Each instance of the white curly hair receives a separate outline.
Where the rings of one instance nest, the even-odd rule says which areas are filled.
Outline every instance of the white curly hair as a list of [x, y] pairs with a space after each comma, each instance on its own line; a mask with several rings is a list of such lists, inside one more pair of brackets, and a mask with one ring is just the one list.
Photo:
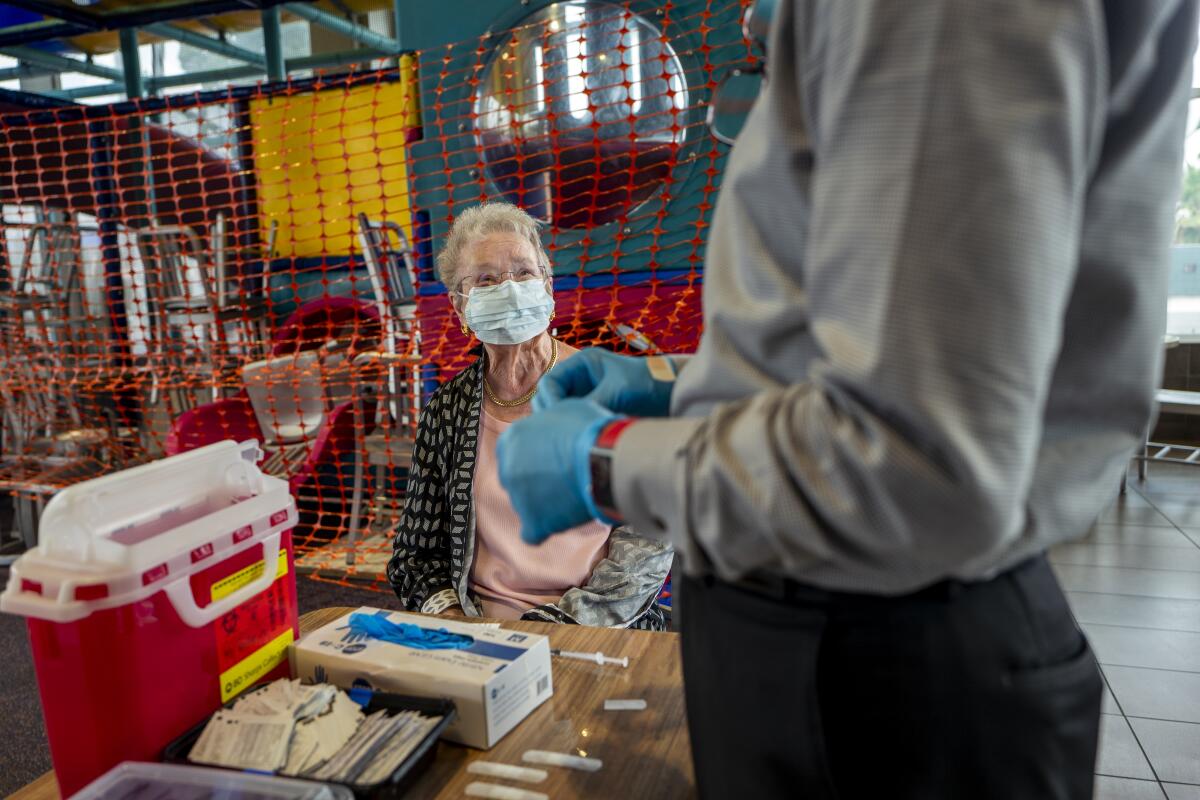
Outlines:
[[494, 233], [514, 233], [528, 241], [535, 251], [537, 262], [550, 276], [550, 260], [543, 246], [536, 221], [525, 211], [507, 202], [491, 201], [470, 208], [455, 219], [443, 248], [436, 258], [436, 268], [439, 279], [449, 289], [453, 290], [458, 284], [463, 255], [466, 248], [481, 238]]

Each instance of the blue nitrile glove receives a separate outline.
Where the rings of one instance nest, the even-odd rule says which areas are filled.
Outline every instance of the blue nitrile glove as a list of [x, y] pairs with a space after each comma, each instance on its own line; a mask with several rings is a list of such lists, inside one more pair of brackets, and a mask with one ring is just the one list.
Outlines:
[[407, 623], [396, 623], [378, 615], [370, 615], [362, 613], [355, 613], [350, 616], [349, 627], [352, 636], [376, 639], [421, 650], [450, 649], [463, 649], [471, 647], [474, 643], [473, 637], [462, 634], [452, 633], [443, 628], [439, 629], [429, 629]]
[[602, 428], [618, 416], [590, 401], [572, 398], [513, 423], [497, 440], [497, 455], [499, 477], [522, 524], [521, 537], [527, 544], [539, 544], [552, 534], [563, 531], [597, 518], [609, 522], [595, 506], [590, 489], [590, 451]]
[[675, 384], [674, 380], [658, 380], [650, 373], [649, 358], [663, 359], [663, 368], [673, 374], [673, 367], [665, 356], [640, 357], [619, 355], [600, 348], [590, 348], [583, 350], [558, 365], [540, 380], [538, 390], [533, 399], [533, 409], [537, 411], [550, 407], [567, 398], [575, 397], [587, 399], [617, 413], [642, 417], [660, 417], [669, 415], [671, 394]]

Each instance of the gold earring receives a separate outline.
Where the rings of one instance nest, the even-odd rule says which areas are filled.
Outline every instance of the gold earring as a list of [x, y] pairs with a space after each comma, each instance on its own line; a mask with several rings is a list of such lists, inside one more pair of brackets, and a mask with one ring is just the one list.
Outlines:
[[468, 327], [465, 323], [465, 322], [460, 325], [461, 332], [466, 336], [469, 332]]
[[552, 321], [554, 320], [556, 314], [556, 310], [552, 310], [552, 311], [549, 317], [549, 320]]

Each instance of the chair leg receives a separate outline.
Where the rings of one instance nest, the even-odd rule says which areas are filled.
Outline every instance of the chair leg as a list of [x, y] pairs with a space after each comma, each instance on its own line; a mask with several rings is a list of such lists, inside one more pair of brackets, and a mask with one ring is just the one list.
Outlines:
[[354, 455], [354, 474], [349, 529], [347, 537], [346, 565], [351, 566], [355, 565], [356, 553], [356, 546], [361, 518], [364, 478], [361, 452]]
[[27, 550], [31, 550], [38, 545], [38, 525], [39, 521], [38, 502], [35, 497], [18, 494], [14, 496], [15, 515], [19, 532]]
[[[347, 566], [354, 566], [356, 558], [356, 545], [361, 517], [364, 476], [364, 459], [365, 435], [360, 442], [356, 442], [354, 449], [354, 472], [349, 531], [347, 535], [347, 543], [346, 562]], [[356, 397], [353, 408], [355, 428], [361, 418], [359, 413], [361, 405]]]
[[[372, 524], [378, 526], [379, 519], [383, 517], [383, 507], [377, 499], [387, 486], [388, 468], [387, 464], [382, 462], [376, 465], [375, 474], [375, 481], [373, 485], [373, 493], [369, 506], [373, 515]], [[386, 529], [386, 520], [382, 526], [381, 530]]]

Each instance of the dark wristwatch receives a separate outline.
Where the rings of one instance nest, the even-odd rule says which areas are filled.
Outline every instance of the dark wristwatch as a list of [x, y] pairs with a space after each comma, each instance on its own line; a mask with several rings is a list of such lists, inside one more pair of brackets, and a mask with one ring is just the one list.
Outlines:
[[622, 417], [606, 424], [601, 430], [590, 451], [589, 459], [592, 500], [607, 522], [618, 524], [624, 520], [616, 507], [615, 490], [612, 474], [613, 456], [617, 440], [623, 431], [637, 420], [632, 417]]

